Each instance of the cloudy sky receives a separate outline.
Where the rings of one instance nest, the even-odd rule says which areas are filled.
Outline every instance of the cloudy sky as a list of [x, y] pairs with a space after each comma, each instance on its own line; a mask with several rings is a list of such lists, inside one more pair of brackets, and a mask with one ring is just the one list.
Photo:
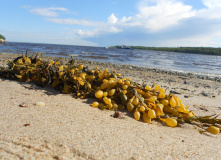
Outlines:
[[221, 0], [0, 0], [0, 34], [4, 35], [8, 41], [21, 42], [47, 43], [92, 46], [108, 46], [125, 44], [126, 45], [133, 45], [163, 47], [198, 46], [221, 47]]

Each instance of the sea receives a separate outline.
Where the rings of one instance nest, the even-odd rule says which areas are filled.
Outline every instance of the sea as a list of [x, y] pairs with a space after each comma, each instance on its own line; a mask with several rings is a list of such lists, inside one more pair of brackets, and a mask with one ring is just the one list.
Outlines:
[[204, 75], [221, 78], [221, 56], [205, 55], [186, 53], [169, 52], [163, 51], [159, 51], [131, 49], [121, 49], [106, 47], [97, 47], [85, 46], [67, 45], [51, 44], [31, 43], [9, 42], [0, 44], [0, 53], [25, 53], [28, 48], [28, 53], [32, 53], [39, 52], [44, 53], [45, 56], [62, 57], [70, 57], [71, 54], [76, 59], [81, 59], [95, 61], [105, 62], [109, 62], [115, 64], [122, 64], [136, 66], [140, 67], [157, 69], [162, 70], [179, 72], [196, 74], [200, 75]]

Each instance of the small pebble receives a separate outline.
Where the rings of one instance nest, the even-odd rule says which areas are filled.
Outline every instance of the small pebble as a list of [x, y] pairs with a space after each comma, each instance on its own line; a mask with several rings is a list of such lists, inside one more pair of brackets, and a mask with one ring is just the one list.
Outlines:
[[37, 102], [36, 105], [42, 107], [46, 106], [45, 105], [45, 103], [43, 102]]
[[24, 102], [20, 104], [19, 107], [27, 107], [27, 104]]
[[30, 126], [30, 124], [24, 124], [23, 126], [28, 127], [26, 126]]
[[116, 111], [113, 116], [115, 118], [120, 118], [122, 115], [122, 113], [118, 111]]
[[202, 92], [199, 94], [206, 97], [210, 97], [209, 93]]

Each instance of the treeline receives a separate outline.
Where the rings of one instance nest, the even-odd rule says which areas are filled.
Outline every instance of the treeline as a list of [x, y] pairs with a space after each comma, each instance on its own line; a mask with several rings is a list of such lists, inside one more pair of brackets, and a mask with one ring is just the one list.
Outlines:
[[5, 41], [5, 37], [4, 36], [0, 34], [0, 39], [4, 39]]
[[[135, 49], [150, 50], [163, 51], [174, 52], [191, 53], [196, 54], [200, 54], [213, 55], [217, 55], [221, 56], [221, 48], [205, 47], [152, 47], [136, 46], [127, 46], [131, 48], [131, 49]], [[116, 48], [122, 48], [119, 46], [113, 46]]]

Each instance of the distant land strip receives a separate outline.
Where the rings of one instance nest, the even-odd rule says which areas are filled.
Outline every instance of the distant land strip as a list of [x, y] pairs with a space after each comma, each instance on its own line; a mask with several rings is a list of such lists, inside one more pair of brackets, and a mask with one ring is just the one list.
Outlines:
[[[188, 53], [197, 54], [212, 55], [221, 56], [221, 48], [205, 47], [153, 47], [137, 46], [127, 46], [127, 48], [135, 49], [148, 50], [162, 51], [175, 52]], [[116, 48], [125, 49], [121, 47], [123, 46], [113, 46], [110, 48]]]

